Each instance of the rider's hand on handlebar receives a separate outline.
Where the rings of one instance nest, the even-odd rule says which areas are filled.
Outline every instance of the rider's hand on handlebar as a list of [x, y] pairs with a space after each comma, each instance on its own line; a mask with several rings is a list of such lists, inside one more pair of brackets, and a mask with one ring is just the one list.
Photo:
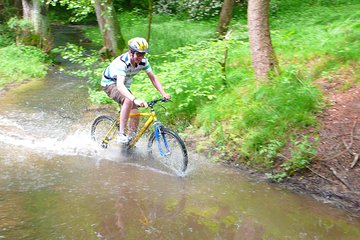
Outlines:
[[163, 100], [170, 100], [171, 99], [171, 95], [170, 95], [166, 93], [162, 96], [163, 98]]
[[135, 104], [140, 107], [144, 107], [147, 108], [148, 106], [146, 101], [139, 99], [135, 99], [134, 101], [134, 105]]

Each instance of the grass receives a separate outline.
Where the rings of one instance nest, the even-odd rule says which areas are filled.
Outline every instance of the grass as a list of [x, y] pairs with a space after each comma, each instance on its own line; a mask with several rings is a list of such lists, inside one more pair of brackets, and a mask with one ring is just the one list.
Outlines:
[[[172, 17], [164, 16], [159, 16], [155, 15], [153, 19], [151, 30], [150, 45], [150, 53], [154, 55], [162, 54], [173, 49], [197, 43], [203, 40], [206, 40], [215, 36], [216, 26], [216, 21], [208, 21], [196, 22], [188, 20], [180, 20]], [[121, 26], [121, 31], [125, 40], [126, 41], [134, 37], [142, 37], [146, 38], [148, 25], [147, 18], [146, 16], [134, 12], [129, 13], [124, 13], [119, 16], [118, 20]], [[98, 27], [91, 27], [86, 29], [85, 34], [96, 43], [101, 46], [102, 42]]]
[[[350, 61], [356, 61], [360, 55], [360, 42], [357, 40], [360, 39], [360, 15], [359, 4], [354, 4], [334, 5], [330, 5], [326, 6], [322, 5], [309, 6], [301, 11], [288, 12], [289, 10], [278, 13], [281, 17], [273, 19], [272, 23], [274, 27], [273, 30], [272, 39], [278, 55], [282, 56], [283, 64], [287, 62], [293, 62], [288, 58], [293, 58], [301, 60], [305, 62], [321, 57], [326, 57], [330, 62], [335, 60], [338, 64], [338, 66], [346, 63]], [[330, 63], [330, 68], [337, 67]]]
[[48, 64], [48, 60], [46, 54], [40, 50], [34, 47], [24, 46], [19, 47], [12, 45], [0, 49], [0, 89], [10, 83], [16, 82], [20, 82], [27, 79], [36, 78], [41, 78], [45, 76], [47, 72]]

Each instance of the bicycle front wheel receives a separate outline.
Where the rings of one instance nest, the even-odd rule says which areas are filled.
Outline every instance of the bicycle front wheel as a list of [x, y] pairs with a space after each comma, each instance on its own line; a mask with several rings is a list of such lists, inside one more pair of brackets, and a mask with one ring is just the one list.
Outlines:
[[92, 140], [96, 142], [103, 148], [107, 148], [111, 141], [115, 139], [116, 133], [118, 129], [115, 125], [115, 121], [112, 117], [103, 115], [96, 118], [92, 124], [91, 129], [91, 136]]
[[160, 161], [164, 165], [177, 173], [183, 173], [186, 171], [188, 163], [188, 156], [186, 147], [184, 142], [176, 133], [169, 129], [161, 128], [157, 137], [155, 132], [150, 136], [148, 144], [148, 149], [151, 156]]

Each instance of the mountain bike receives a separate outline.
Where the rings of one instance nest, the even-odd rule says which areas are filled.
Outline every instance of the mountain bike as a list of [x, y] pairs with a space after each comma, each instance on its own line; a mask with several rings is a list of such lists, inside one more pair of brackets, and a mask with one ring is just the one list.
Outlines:
[[[130, 118], [139, 117], [139, 118], [148, 117], [140, 130], [131, 137], [128, 143], [121, 145], [127, 151], [134, 149], [135, 145], [152, 124], [154, 128], [152, 133], [150, 134], [147, 145], [147, 151], [150, 158], [158, 160], [163, 164], [172, 170], [178, 173], [183, 173], [186, 171], [188, 163], [188, 156], [186, 147], [184, 142], [177, 133], [165, 127], [162, 123], [157, 120], [157, 116], [154, 108], [157, 103], [161, 102], [163, 103], [169, 101], [165, 99], [159, 99], [147, 102], [149, 112], [130, 113]], [[93, 122], [91, 128], [91, 138], [100, 145], [104, 149], [108, 148], [111, 144], [116, 144], [116, 138], [119, 130], [120, 118], [120, 111], [118, 115], [115, 119], [114, 117], [103, 115], [97, 117]]]

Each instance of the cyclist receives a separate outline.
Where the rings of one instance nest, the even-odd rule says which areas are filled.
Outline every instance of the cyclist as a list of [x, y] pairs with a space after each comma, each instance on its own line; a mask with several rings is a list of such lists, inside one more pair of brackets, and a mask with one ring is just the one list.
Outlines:
[[[171, 96], [165, 92], [159, 80], [153, 72], [149, 62], [145, 55], [148, 51], [149, 47], [147, 42], [144, 38], [136, 37], [128, 41], [128, 45], [129, 51], [115, 58], [103, 72], [103, 75], [101, 85], [108, 96], [117, 102], [122, 105], [120, 115], [120, 126], [118, 138], [118, 142], [123, 143], [127, 143], [129, 139], [125, 132], [130, 112], [135, 114], [138, 110], [138, 106], [143, 107], [147, 107], [147, 103], [143, 100], [135, 97], [130, 90], [130, 86], [134, 76], [142, 70], [146, 72], [153, 85], [165, 99], [171, 99]], [[139, 123], [137, 118], [131, 118], [129, 125], [130, 132], [136, 130]]]

